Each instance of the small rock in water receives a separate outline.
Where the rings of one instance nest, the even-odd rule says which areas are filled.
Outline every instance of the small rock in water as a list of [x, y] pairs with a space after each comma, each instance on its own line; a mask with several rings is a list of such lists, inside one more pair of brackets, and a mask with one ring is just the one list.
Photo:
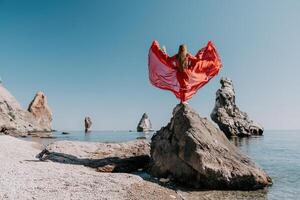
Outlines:
[[92, 121], [90, 117], [85, 117], [84, 123], [85, 125], [85, 131], [86, 133], [89, 132], [92, 125]]
[[220, 81], [222, 87], [217, 91], [216, 95], [216, 99], [215, 106], [211, 114], [211, 118], [219, 127], [226, 135], [228, 137], [234, 136], [238, 136], [242, 137], [244, 136], [259, 135], [263, 135], [264, 128], [259, 124], [253, 121], [249, 118], [247, 113], [240, 111], [236, 104], [235, 100], [236, 98], [232, 80], [228, 79], [229, 78], [222, 77]]
[[71, 133], [68, 132], [62, 132], [63, 135], [67, 135]]

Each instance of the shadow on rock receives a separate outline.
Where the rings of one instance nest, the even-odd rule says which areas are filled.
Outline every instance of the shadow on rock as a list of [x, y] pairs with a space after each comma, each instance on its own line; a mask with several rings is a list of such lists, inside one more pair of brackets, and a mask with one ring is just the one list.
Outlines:
[[48, 150], [43, 150], [39, 155], [38, 153], [37, 157], [40, 161], [44, 161], [49, 160], [55, 162], [67, 164], [82, 165], [93, 168], [95, 168], [100, 172], [127, 172], [127, 173], [135, 171], [146, 168], [149, 164], [150, 158], [148, 155], [144, 155], [126, 158], [114, 157], [109, 157], [101, 159], [95, 159], [79, 158], [75, 156], [62, 153], [49, 152]]
[[100, 172], [131, 172], [139, 170], [144, 169], [148, 166], [150, 159], [150, 147], [148, 142], [144, 140], [135, 141], [124, 143], [106, 143], [86, 142], [64, 141], [58, 141], [48, 145], [41, 153], [35, 156], [42, 161], [50, 160], [50, 161], [68, 164], [84, 165], [92, 168], [96, 168]]

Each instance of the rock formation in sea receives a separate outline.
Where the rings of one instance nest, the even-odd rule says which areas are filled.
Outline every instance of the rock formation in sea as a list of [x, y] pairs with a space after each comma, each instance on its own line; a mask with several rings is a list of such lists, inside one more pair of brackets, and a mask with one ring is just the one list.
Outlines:
[[163, 178], [170, 178], [177, 182], [194, 188], [211, 189], [253, 190], [262, 188], [273, 183], [271, 178], [245, 155], [240, 152], [226, 137], [214, 124], [205, 118], [201, 118], [191, 107], [185, 104], [178, 104], [173, 111], [173, 116], [169, 124], [154, 134], [151, 144], [151, 159], [149, 171], [153, 176]]
[[88, 142], [66, 141], [59, 141], [48, 145], [37, 157], [41, 160], [50, 160], [56, 162], [71, 164], [75, 164], [87, 166], [95, 168], [100, 172], [129, 172], [136, 171], [139, 169], [143, 169], [147, 167], [149, 163], [150, 159], [150, 144], [145, 140], [137, 140], [133, 141], [124, 143], [110, 143]]
[[49, 131], [51, 131], [52, 114], [51, 110], [48, 105], [46, 96], [45, 96], [43, 92], [38, 92], [30, 104], [28, 108], [28, 111], [33, 114], [33, 115], [37, 121], [40, 126]]
[[150, 120], [147, 114], [145, 113], [144, 113], [139, 123], [138, 124], [137, 128], [137, 132], [148, 132], [153, 130], [152, 127], [151, 121]]
[[[3, 84], [0, 84], [0, 132], [10, 135], [17, 136], [26, 136], [29, 134], [40, 132], [47, 132], [51, 131], [51, 127], [45, 126], [38, 121], [35, 115], [32, 113], [22, 109], [20, 105], [13, 95], [5, 88]], [[49, 135], [49, 133], [46, 134]]]
[[242, 112], [237, 106], [235, 100], [236, 99], [235, 92], [232, 80], [223, 76], [220, 81], [221, 87], [216, 93], [216, 99], [215, 106], [211, 114], [211, 118], [214, 122], [218, 124], [219, 128], [225, 133], [227, 137], [235, 136], [239, 136], [241, 137], [245, 136], [258, 135], [263, 135], [264, 128], [259, 124], [251, 120], [246, 112]]
[[89, 132], [92, 125], [92, 121], [90, 117], [85, 117], [84, 123], [85, 125], [85, 131], [86, 133]]

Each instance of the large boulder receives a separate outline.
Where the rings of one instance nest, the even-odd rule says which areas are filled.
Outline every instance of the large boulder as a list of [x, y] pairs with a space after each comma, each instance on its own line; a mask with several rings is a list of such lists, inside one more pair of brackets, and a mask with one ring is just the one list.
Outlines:
[[259, 124], [253, 121], [248, 117], [247, 113], [241, 111], [237, 106], [235, 100], [235, 93], [233, 84], [231, 80], [227, 78], [223, 77], [220, 79], [221, 87], [216, 94], [216, 99], [215, 106], [211, 114], [211, 118], [214, 122], [218, 124], [219, 128], [225, 133], [227, 137], [236, 136], [240, 136], [263, 135], [264, 128]]
[[153, 130], [152, 127], [151, 121], [150, 120], [147, 114], [145, 113], [144, 113], [139, 123], [138, 124], [137, 128], [137, 132], [148, 132]]
[[[0, 84], [0, 132], [6, 134], [14, 136], [26, 136], [30, 134], [38, 132], [42, 133], [51, 131], [51, 128], [43, 126], [37, 119], [33, 114], [23, 109], [13, 95], [5, 88], [3, 84]], [[48, 135], [50, 133], [44, 133]]]
[[205, 189], [219, 189], [250, 190], [259, 189], [271, 184], [272, 182], [270, 177], [245, 155], [240, 152], [226, 137], [225, 135], [208, 120], [199, 116], [191, 107], [185, 104], [178, 104], [173, 111], [173, 116], [170, 122], [167, 126], [162, 128], [152, 137], [151, 148], [151, 161], [149, 170], [152, 175], [158, 177], [168, 177], [186, 186]]
[[55, 162], [71, 164], [75, 164], [87, 166], [94, 168], [101, 172], [130, 172], [145, 168], [148, 166], [150, 159], [150, 144], [145, 140], [138, 140], [124, 143], [110, 143], [88, 142], [64, 141], [58, 141], [48, 145], [37, 157], [41, 160], [50, 160]]

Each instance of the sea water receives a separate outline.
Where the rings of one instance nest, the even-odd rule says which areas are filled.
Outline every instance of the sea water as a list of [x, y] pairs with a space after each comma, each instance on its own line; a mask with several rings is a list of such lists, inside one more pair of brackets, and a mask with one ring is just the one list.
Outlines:
[[56, 132], [52, 132], [53, 136], [52, 138], [48, 138], [28, 137], [23, 139], [33, 141], [43, 144], [45, 146], [52, 142], [64, 140], [75, 141], [96, 142], [113, 143], [126, 142], [138, 139], [145, 139], [150, 140], [154, 132], [149, 132], [145, 133], [141, 132], [117, 131], [94, 131], [86, 133], [82, 131], [58, 131]]
[[[254, 191], [183, 191], [183, 195], [193, 200], [200, 199], [250, 199], [248, 200], [264, 199], [277, 200], [300, 199], [300, 131], [265, 131], [264, 136], [245, 138], [236, 138], [231, 140], [240, 150], [249, 156], [253, 160], [271, 176], [274, 185], [264, 190]], [[138, 138], [147, 138], [149, 141], [153, 133], [141, 133], [125, 131], [98, 131], [87, 133], [79, 131], [69, 131], [70, 134], [64, 135], [60, 132], [54, 132], [54, 139], [28, 138], [27, 139], [36, 141], [45, 145], [58, 140], [71, 140], [82, 141], [105, 142], [124, 142], [134, 140]]]
[[273, 186], [268, 189], [267, 195], [267, 199], [283, 200], [290, 199], [300, 199], [300, 131], [266, 131], [264, 136], [260, 137], [244, 138], [233, 141], [244, 153], [248, 155], [266, 171], [273, 180]]

